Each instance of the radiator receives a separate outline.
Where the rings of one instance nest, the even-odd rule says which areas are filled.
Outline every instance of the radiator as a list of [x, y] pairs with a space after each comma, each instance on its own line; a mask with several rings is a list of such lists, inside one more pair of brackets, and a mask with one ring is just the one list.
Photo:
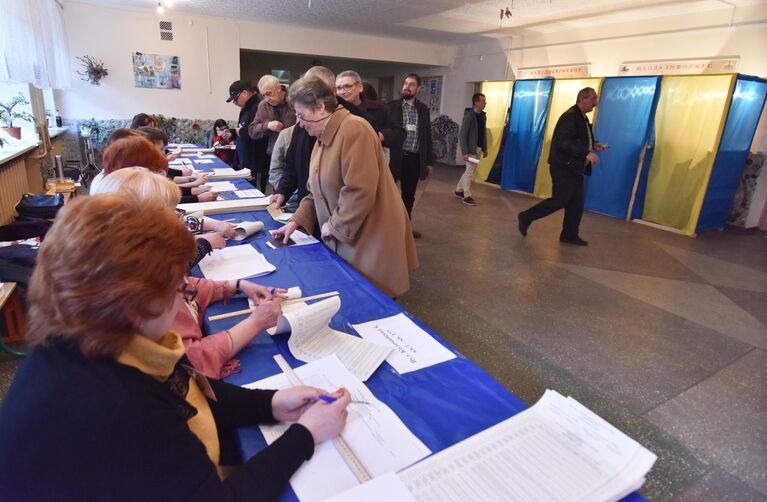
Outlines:
[[25, 163], [25, 157], [21, 157], [4, 164], [0, 165], [0, 225], [4, 225], [12, 222], [15, 216], [15, 206], [18, 202], [23, 194], [28, 192], [29, 188]]

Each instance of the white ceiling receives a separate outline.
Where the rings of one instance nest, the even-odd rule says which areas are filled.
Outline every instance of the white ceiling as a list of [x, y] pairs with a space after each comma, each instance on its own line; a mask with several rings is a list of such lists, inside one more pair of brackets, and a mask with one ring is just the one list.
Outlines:
[[[483, 37], [509, 36], [522, 30], [546, 33], [572, 29], [587, 29], [593, 25], [618, 23], [627, 20], [638, 21], [720, 9], [725, 17], [736, 6], [767, 4], [767, 0], [515, 0], [475, 0], [468, 3], [464, 0], [171, 0], [162, 0], [163, 4], [172, 3], [172, 11], [344, 31], [454, 45], [474, 41]], [[81, 0], [96, 4], [145, 8], [156, 8], [158, 0]], [[512, 18], [500, 20], [499, 12], [507, 7], [511, 8]]]

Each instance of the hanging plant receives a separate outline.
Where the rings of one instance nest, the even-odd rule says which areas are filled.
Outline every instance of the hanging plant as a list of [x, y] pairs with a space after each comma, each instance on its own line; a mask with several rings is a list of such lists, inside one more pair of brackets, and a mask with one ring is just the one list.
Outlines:
[[77, 71], [77, 74], [81, 76], [81, 80], [90, 82], [93, 85], [100, 86], [100, 80], [108, 75], [108, 71], [104, 66], [104, 62], [88, 55], [75, 58], [82, 63], [83, 71]]

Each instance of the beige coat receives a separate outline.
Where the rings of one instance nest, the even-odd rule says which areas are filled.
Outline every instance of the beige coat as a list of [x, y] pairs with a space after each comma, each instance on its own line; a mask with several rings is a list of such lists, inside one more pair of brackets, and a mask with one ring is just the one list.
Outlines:
[[411, 227], [405, 208], [389, 169], [378, 137], [367, 121], [340, 108], [333, 113], [312, 152], [308, 185], [309, 195], [304, 198], [292, 220], [312, 233], [315, 225], [328, 222], [333, 238], [325, 243], [369, 280], [391, 297], [399, 296], [409, 289], [409, 271], [418, 267], [418, 262]]

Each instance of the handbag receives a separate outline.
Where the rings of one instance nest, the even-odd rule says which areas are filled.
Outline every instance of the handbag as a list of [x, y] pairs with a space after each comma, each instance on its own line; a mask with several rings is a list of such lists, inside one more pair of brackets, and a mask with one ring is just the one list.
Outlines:
[[45, 195], [46, 194], [24, 194], [15, 208], [20, 217], [33, 217], [49, 219], [53, 219], [59, 210], [64, 204], [64, 199], [62, 194]]

